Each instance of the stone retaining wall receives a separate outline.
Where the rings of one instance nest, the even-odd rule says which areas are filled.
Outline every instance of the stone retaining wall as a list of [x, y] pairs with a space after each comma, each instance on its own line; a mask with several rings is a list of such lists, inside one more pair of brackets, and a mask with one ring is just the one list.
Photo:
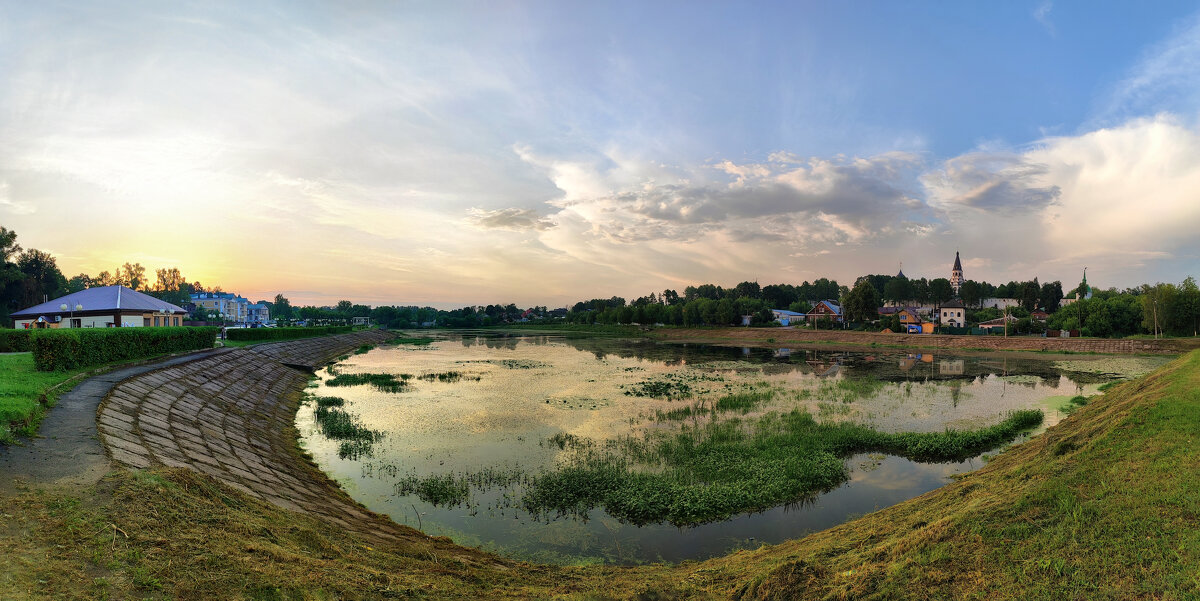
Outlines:
[[145, 468], [157, 465], [195, 469], [250, 495], [288, 509], [315, 515], [334, 525], [374, 538], [393, 541], [416, 534], [415, 530], [397, 525], [362, 508], [319, 471], [297, 454], [294, 426], [295, 404], [308, 381], [308, 373], [287, 365], [317, 367], [361, 345], [382, 341], [388, 334], [375, 330], [314, 339], [296, 340], [236, 349], [183, 364], [171, 366], [126, 380], [112, 388], [98, 412], [97, 424], [100, 437], [112, 461], [127, 468]]

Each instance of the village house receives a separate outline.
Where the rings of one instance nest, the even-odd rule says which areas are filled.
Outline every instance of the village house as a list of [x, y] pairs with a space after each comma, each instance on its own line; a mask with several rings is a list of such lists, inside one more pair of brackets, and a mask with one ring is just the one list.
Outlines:
[[1005, 324], [1007, 322], [1010, 333], [1018, 320], [1016, 317], [1009, 315], [990, 320], [981, 322], [978, 327], [990, 332], [996, 329], [1005, 329]]
[[955, 299], [942, 304], [938, 311], [938, 324], [951, 327], [965, 327], [966, 323], [965, 312], [965, 308], [963, 304], [960, 300]]
[[789, 326], [794, 322], [798, 323], [804, 321], [805, 317], [804, 313], [781, 309], [773, 309], [772, 312], [774, 320], [784, 326]]
[[836, 322], [843, 322], [842, 308], [838, 302], [829, 299], [820, 301], [806, 314], [807, 322], [813, 323], [821, 319], [829, 319]]
[[180, 326], [187, 311], [175, 305], [120, 285], [90, 288], [48, 301], [11, 314], [16, 329]]

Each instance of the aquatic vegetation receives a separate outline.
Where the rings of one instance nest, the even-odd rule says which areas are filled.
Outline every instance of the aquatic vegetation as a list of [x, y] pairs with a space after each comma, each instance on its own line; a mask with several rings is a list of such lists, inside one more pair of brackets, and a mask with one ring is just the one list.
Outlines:
[[674, 399], [689, 396], [693, 393], [690, 385], [684, 382], [672, 379], [646, 380], [633, 385], [623, 393], [628, 396]]
[[587, 448], [594, 445], [593, 441], [573, 434], [560, 432], [550, 437], [545, 441], [551, 445], [556, 446], [561, 450]]
[[477, 375], [475, 376], [470, 376], [457, 371], [448, 371], [446, 372], [422, 374], [418, 379], [429, 381], [435, 381], [450, 383], [457, 382], [461, 380], [467, 380], [480, 381], [481, 377]]
[[390, 346], [401, 345], [406, 345], [425, 346], [431, 344], [435, 339], [431, 337], [396, 337], [383, 342], [382, 344]]
[[773, 398], [775, 394], [773, 390], [768, 390], [764, 392], [751, 392], [732, 394], [723, 396], [717, 399], [713, 406], [714, 412], [728, 412], [737, 411], [744, 414], [756, 408], [761, 404], [769, 401]]
[[553, 513], [583, 516], [598, 505], [618, 519], [638, 524], [667, 521], [681, 527], [729, 518], [733, 515], [797, 501], [840, 485], [850, 475], [843, 459], [857, 452], [888, 453], [919, 461], [951, 461], [973, 456], [1015, 438], [1019, 432], [1041, 423], [1042, 412], [1031, 410], [1015, 411], [999, 424], [973, 431], [948, 430], [938, 433], [884, 433], [856, 424], [817, 423], [809, 413], [797, 410], [786, 413], [770, 413], [748, 424], [736, 419], [718, 422], [639, 440], [627, 436], [621, 445], [611, 445], [606, 450], [582, 454], [566, 465], [532, 477], [521, 499], [523, 509], [534, 515]]
[[1089, 398], [1081, 395], [1077, 395], [1067, 401], [1069, 402], [1060, 409], [1065, 413], [1070, 414], [1079, 408], [1088, 404]]
[[325, 396], [320, 397], [311, 397], [311, 400], [319, 407], [339, 407], [344, 406], [345, 400], [339, 397]]
[[400, 374], [366, 373], [346, 374], [330, 371], [336, 374], [333, 378], [326, 380], [323, 384], [333, 387], [364, 385], [368, 384], [383, 392], [403, 392], [409, 385], [407, 381], [412, 378], [412, 374]]
[[369, 344], [363, 344], [354, 350], [354, 354], [364, 354], [375, 348], [375, 345]]

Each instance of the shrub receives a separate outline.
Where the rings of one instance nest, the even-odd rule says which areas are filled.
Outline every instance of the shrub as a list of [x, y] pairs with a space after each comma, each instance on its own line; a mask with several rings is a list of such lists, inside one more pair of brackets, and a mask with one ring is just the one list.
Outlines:
[[226, 336], [229, 340], [240, 341], [250, 341], [283, 340], [319, 336], [349, 332], [353, 331], [353, 326], [328, 326], [324, 327], [267, 328], [247, 328], [231, 329], [226, 331]]
[[32, 350], [31, 341], [32, 330], [21, 329], [17, 330], [3, 329], [0, 332], [0, 352], [27, 352]]
[[36, 368], [40, 371], [63, 370], [117, 361], [138, 359], [160, 354], [212, 348], [217, 332], [216, 327], [158, 327], [154, 328], [64, 329], [34, 332], [31, 337], [32, 349]]

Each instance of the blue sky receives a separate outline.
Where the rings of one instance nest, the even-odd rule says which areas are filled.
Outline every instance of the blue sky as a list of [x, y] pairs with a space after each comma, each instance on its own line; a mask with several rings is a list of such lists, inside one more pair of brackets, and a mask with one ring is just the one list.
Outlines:
[[1031, 277], [1074, 284], [1085, 265], [1095, 285], [1121, 287], [1198, 275], [1200, 204], [1200, 18], [1193, 3], [995, 2], [991, 3], [718, 3], [714, 2], [372, 3], [2, 3], [0, 14], [0, 223], [19, 232], [21, 244], [53, 252], [67, 275], [108, 270], [125, 261], [180, 268], [187, 277], [259, 298], [282, 292], [301, 302], [472, 303], [564, 304], [595, 296], [633, 296], [700, 283], [787, 282], [896, 272], [902, 260], [909, 276], [946, 277], [955, 249], [962, 251], [968, 277], [997, 283]]

